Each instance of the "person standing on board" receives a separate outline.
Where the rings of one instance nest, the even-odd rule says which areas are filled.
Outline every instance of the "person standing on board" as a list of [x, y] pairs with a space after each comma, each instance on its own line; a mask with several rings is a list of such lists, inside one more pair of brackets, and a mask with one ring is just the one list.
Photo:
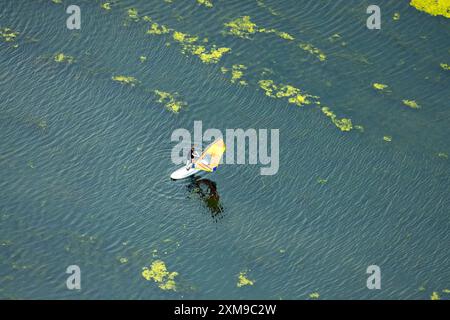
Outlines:
[[186, 170], [190, 171], [189, 170], [193, 167], [195, 157], [199, 158], [199, 155], [195, 150], [194, 146], [192, 145], [190, 152], [188, 156], [188, 157], [186, 165]]

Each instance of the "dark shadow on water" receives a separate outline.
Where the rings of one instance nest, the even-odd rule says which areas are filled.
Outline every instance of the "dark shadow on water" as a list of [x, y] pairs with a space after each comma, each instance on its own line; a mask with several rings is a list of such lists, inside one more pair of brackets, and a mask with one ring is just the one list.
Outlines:
[[220, 197], [218, 193], [216, 183], [208, 179], [204, 178], [196, 177], [192, 177], [190, 182], [187, 187], [189, 193], [188, 198], [198, 198], [202, 200], [203, 204], [209, 211], [214, 222], [218, 222], [222, 219], [224, 215], [224, 211], [223, 207], [220, 202]]

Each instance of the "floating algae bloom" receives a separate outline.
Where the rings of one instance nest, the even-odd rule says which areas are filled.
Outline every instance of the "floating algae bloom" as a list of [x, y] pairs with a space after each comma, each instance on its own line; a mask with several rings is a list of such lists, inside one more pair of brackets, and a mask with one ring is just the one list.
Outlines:
[[310, 44], [306, 43], [301, 43], [299, 46], [301, 49], [311, 54], [316, 56], [320, 61], [322, 61], [326, 60], [326, 55], [319, 49], [315, 47]]
[[434, 16], [441, 15], [447, 18], [450, 18], [450, 5], [448, 0], [411, 0], [410, 5], [414, 7], [418, 10], [423, 11], [429, 14]]
[[187, 104], [183, 101], [177, 100], [175, 94], [173, 94], [166, 92], [158, 90], [153, 91], [159, 98], [157, 101], [164, 104], [166, 108], [175, 113], [177, 113]]
[[171, 32], [172, 30], [163, 25], [159, 25], [158, 23], [154, 22], [151, 25], [150, 29], [146, 32], [147, 34], [158, 35], [166, 34]]
[[138, 80], [135, 78], [131, 76], [116, 75], [118, 76], [112, 76], [112, 80], [119, 82], [123, 84], [128, 84], [132, 86], [133, 86], [138, 83]]
[[310, 294], [309, 293], [309, 297], [312, 299], [317, 299], [321, 296], [320, 295], [318, 292], [314, 292]]
[[105, 10], [111, 10], [111, 4], [108, 2], [103, 3], [101, 4], [101, 8]]
[[69, 63], [69, 64], [74, 62], [74, 57], [66, 55], [63, 53], [56, 53], [54, 57], [54, 61], [60, 63], [65, 62]]
[[238, 278], [237, 287], [241, 287], [249, 285], [253, 285], [254, 283], [255, 282], [247, 278], [247, 271], [242, 271], [241, 273], [240, 271]]
[[445, 63], [440, 63], [441, 68], [444, 70], [450, 70], [450, 65]]
[[392, 136], [385, 136], [384, 135], [383, 140], [387, 142], [391, 142], [392, 140]]
[[257, 25], [254, 23], [250, 21], [250, 17], [248, 16], [244, 16], [239, 18], [238, 18], [227, 23], [225, 23], [225, 26], [229, 28], [228, 32], [227, 33], [238, 37], [245, 38], [249, 38], [250, 35], [256, 33], [257, 31]]
[[415, 109], [419, 109], [420, 108], [420, 104], [419, 106], [416, 101], [412, 100], [402, 100], [403, 104], [411, 108]]
[[383, 84], [379, 83], [373, 83], [373, 88], [377, 89], [375, 90], [379, 90], [381, 91], [389, 87], [388, 86], [388, 85]]
[[[245, 70], [248, 68], [244, 65], [240, 64], [236, 64], [232, 66], [231, 73], [231, 82], [234, 83], [238, 82], [239, 84], [244, 85], [248, 85], [248, 83], [244, 80], [241, 78], [245, 75], [244, 74], [243, 70]], [[226, 73], [230, 71], [230, 70], [224, 67], [221, 68], [222, 73], [226, 74]]]
[[394, 21], [398, 21], [400, 18], [400, 13], [396, 13], [398, 12], [394, 13], [393, 18]]
[[322, 107], [322, 111], [326, 116], [330, 118], [335, 125], [342, 131], [349, 131], [353, 129], [352, 123], [351, 119], [346, 118], [338, 119], [336, 115], [327, 107]]
[[211, 0], [197, 0], [197, 3], [200, 5], [204, 6], [208, 8], [212, 8], [213, 6], [213, 4]]
[[123, 264], [127, 263], [128, 261], [128, 259], [124, 257], [120, 257], [122, 258], [119, 258], [120, 263]]
[[302, 94], [301, 90], [297, 88], [290, 85], [286, 85], [282, 84], [278, 85], [274, 84], [273, 80], [260, 80], [258, 83], [260, 87], [264, 90], [266, 95], [273, 98], [281, 98], [285, 97], [288, 98], [288, 102], [300, 106], [306, 105], [312, 102], [319, 104], [319, 101], [312, 101], [308, 99], [318, 99], [318, 97], [307, 94]]
[[139, 58], [141, 62], [142, 63], [146, 61], [147, 59], [147, 57], [145, 56], [140, 56], [140, 58]]
[[225, 33], [232, 35], [242, 38], [246, 39], [250, 39], [250, 35], [257, 33], [274, 33], [283, 39], [288, 40], [294, 40], [294, 37], [289, 34], [285, 32], [281, 32], [275, 29], [258, 28], [258, 27], [255, 23], [251, 21], [249, 16], [242, 16], [224, 24], [228, 29]]
[[128, 17], [132, 20], [137, 21], [139, 20], [138, 11], [138, 10], [134, 8], [131, 8], [127, 10]]
[[19, 32], [14, 31], [11, 29], [6, 27], [4, 28], [0, 28], [0, 40], [4, 41], [5, 42], [15, 42], [17, 37], [19, 34]]
[[148, 281], [152, 280], [157, 283], [159, 288], [163, 290], [171, 290], [176, 291], [176, 283], [174, 279], [178, 274], [177, 272], [170, 272], [168, 271], [164, 262], [160, 260], [156, 260], [151, 264], [150, 269], [146, 267], [143, 268], [142, 275]]
[[430, 300], [440, 300], [440, 296], [439, 296], [438, 292], [433, 292], [430, 298], [432, 299]]
[[62, 0], [52, 0], [53, 3], [57, 4], [61, 4], [62, 2]]

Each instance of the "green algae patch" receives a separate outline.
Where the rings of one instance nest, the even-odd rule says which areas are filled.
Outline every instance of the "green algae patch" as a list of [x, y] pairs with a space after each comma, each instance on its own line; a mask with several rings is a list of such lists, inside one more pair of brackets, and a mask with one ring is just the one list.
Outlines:
[[144, 63], [147, 59], [147, 57], [145, 56], [140, 56], [139, 59], [141, 63]]
[[122, 264], [124, 264], [128, 263], [128, 259], [124, 257], [120, 257], [122, 258], [119, 258], [119, 262]]
[[315, 56], [321, 61], [325, 61], [326, 59], [326, 55], [319, 49], [310, 44], [306, 43], [302, 43], [298, 45], [301, 49]]
[[74, 57], [72, 56], [66, 55], [63, 53], [58, 53], [54, 55], [54, 61], [60, 63], [68, 63], [70, 64], [74, 62]]
[[373, 83], [373, 85], [372, 85], [374, 89], [382, 91], [388, 88], [388, 85], [379, 83]]
[[411, 108], [415, 109], [419, 109], [420, 107], [420, 106], [416, 101], [412, 100], [408, 100], [404, 99], [406, 100], [402, 100], [403, 104]]
[[208, 8], [212, 8], [213, 6], [213, 4], [211, 0], [197, 0], [197, 2], [198, 4]]
[[296, 39], [291, 35], [285, 32], [277, 32], [277, 35], [281, 38], [283, 39], [292, 41]]
[[254, 285], [254, 281], [247, 278], [247, 271], [243, 271], [239, 273], [238, 278], [237, 287], [250, 286]]
[[441, 299], [439, 293], [437, 292], [433, 292], [430, 298], [432, 300], [439, 300]]
[[391, 142], [392, 140], [392, 136], [383, 136], [383, 140], [386, 142]]
[[137, 21], [139, 20], [138, 11], [137, 9], [133, 8], [129, 8], [127, 11], [127, 16], [132, 20]]
[[53, 3], [58, 4], [62, 4], [62, 0], [51, 0]]
[[318, 292], [314, 292], [310, 294], [309, 293], [309, 298], [312, 299], [317, 299], [321, 296], [320, 295]]
[[101, 8], [108, 11], [109, 10], [111, 10], [111, 4], [108, 2], [103, 3], [101, 4]]
[[396, 12], [396, 14], [395, 12], [392, 19], [395, 21], [401, 20], [400, 19], [400, 13]]
[[238, 83], [242, 85], [248, 85], [247, 81], [243, 79], [244, 75], [244, 71], [248, 68], [245, 65], [241, 64], [236, 64], [232, 66], [231, 70], [225, 67], [221, 67], [221, 70], [223, 74], [227, 74], [229, 72], [231, 73], [231, 77], [230, 81], [233, 83]]
[[447, 153], [441, 152], [437, 154], [438, 157], [444, 159], [448, 159], [449, 157]]
[[437, 16], [439, 15], [443, 16], [447, 18], [450, 18], [450, 4], [449, 0], [411, 0], [409, 4], [417, 9], [417, 10], [425, 12], [433, 16]]
[[361, 125], [355, 125], [354, 128], [362, 133], [365, 131], [364, 127]]
[[173, 30], [163, 25], [159, 25], [158, 23], [154, 22], [151, 25], [150, 29], [146, 32], [147, 34], [158, 35], [167, 34], [171, 32]]
[[450, 289], [443, 289], [442, 292], [444, 293], [448, 293], [446, 294], [450, 293]]
[[140, 82], [134, 77], [130, 76], [117, 75], [112, 77], [112, 80], [123, 84], [127, 84], [133, 86]]
[[177, 31], [174, 31], [173, 34], [173, 39], [178, 42], [181, 43], [188, 43], [190, 44], [195, 42], [199, 39], [198, 38], [197, 36], [192, 36], [188, 34]]
[[251, 34], [255, 34], [257, 31], [257, 25], [251, 21], [249, 16], [243, 16], [226, 23], [225, 24], [225, 25], [228, 29], [227, 33], [241, 38], [249, 38]]
[[445, 70], [449, 71], [450, 69], [450, 65], [445, 63], [440, 63], [440, 67], [444, 70]]
[[323, 185], [327, 183], [328, 181], [328, 179], [318, 178], [317, 181], [319, 184]]
[[164, 262], [160, 260], [156, 260], [151, 264], [150, 268], [144, 267], [142, 273], [141, 273], [144, 278], [149, 281], [153, 280], [153, 281], [157, 283], [159, 288], [163, 290], [171, 290], [176, 291], [176, 286], [175, 277], [178, 276], [178, 272], [169, 272]]
[[319, 97], [304, 93], [299, 89], [295, 87], [290, 85], [280, 84], [278, 85], [273, 82], [273, 80], [260, 80], [258, 83], [260, 87], [265, 93], [268, 96], [274, 98], [288, 98], [288, 102], [297, 106], [301, 106], [313, 103], [320, 104], [318, 101], [313, 101], [319, 98]]
[[327, 107], [322, 107], [321, 110], [323, 114], [324, 114], [332, 120], [333, 124], [337, 127], [342, 131], [347, 132], [345, 131], [350, 131], [354, 128], [353, 127], [351, 119], [345, 118], [340, 118], [342, 119], [337, 118], [336, 114], [333, 112]]
[[17, 39], [18, 34], [19, 36], [19, 32], [17, 32], [7, 27], [3, 27], [5, 28], [0, 28], [0, 40], [4, 42], [15, 42]]
[[207, 63], [216, 63], [221, 59], [224, 54], [230, 52], [232, 48], [223, 47], [217, 48], [216, 46], [212, 46], [212, 47], [209, 51], [203, 46], [192, 46], [191, 51], [192, 54], [196, 55], [200, 58], [202, 62]]
[[177, 94], [177, 93], [173, 94], [166, 92], [158, 90], [153, 91], [158, 98], [157, 102], [164, 104], [167, 109], [175, 113], [178, 113], [183, 107], [187, 105], [184, 101], [179, 100], [176, 98]]

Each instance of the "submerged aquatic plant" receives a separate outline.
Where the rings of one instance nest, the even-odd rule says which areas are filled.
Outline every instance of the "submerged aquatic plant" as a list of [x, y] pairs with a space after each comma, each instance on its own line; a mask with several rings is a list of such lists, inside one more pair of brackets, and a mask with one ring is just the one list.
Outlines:
[[249, 285], [253, 285], [254, 283], [255, 282], [247, 278], [247, 271], [242, 271], [241, 273], [240, 271], [238, 278], [237, 287], [241, 287]]
[[450, 18], [450, 7], [449, 0], [411, 0], [410, 5], [414, 7], [418, 10], [422, 11], [434, 16], [441, 15], [447, 18]]
[[290, 85], [281, 84], [277, 85], [271, 80], [260, 80], [258, 83], [261, 89], [263, 89], [266, 95], [273, 98], [288, 98], [288, 102], [300, 106], [310, 104], [313, 102], [317, 104], [321, 104], [317, 101], [312, 101], [314, 100], [319, 98], [319, 97], [304, 93], [299, 89]]
[[69, 63], [69, 64], [74, 62], [74, 57], [67, 55], [66, 55], [63, 53], [57, 53], [56, 55], [55, 53], [54, 60], [55, 62], [59, 62], [60, 63], [65, 62]]
[[411, 108], [415, 109], [419, 109], [420, 108], [420, 104], [419, 106], [416, 101], [412, 100], [408, 100], [404, 99], [406, 100], [402, 100], [403, 104]]
[[130, 76], [117, 75], [112, 77], [112, 80], [119, 82], [123, 84], [128, 84], [132, 86], [133, 86], [140, 82], [134, 77]]
[[164, 262], [160, 260], [156, 260], [151, 264], [150, 268], [144, 267], [142, 273], [141, 273], [144, 278], [149, 281], [152, 280], [157, 283], [159, 288], [163, 290], [171, 290], [176, 291], [176, 283], [174, 279], [178, 274], [178, 272], [169, 272]]
[[157, 101], [164, 104], [167, 109], [175, 113], [177, 113], [187, 104], [183, 101], [175, 99], [177, 94], [178, 93], [172, 94], [168, 92], [157, 90], [153, 92], [159, 97]]
[[350, 131], [354, 128], [353, 127], [351, 119], [346, 118], [338, 119], [336, 115], [327, 107], [322, 107], [321, 109], [324, 114], [332, 120], [333, 124], [337, 127], [342, 131]]
[[316, 56], [320, 61], [325, 61], [326, 59], [326, 55], [319, 49], [310, 44], [306, 43], [301, 43], [299, 46], [301, 49], [311, 54]]

